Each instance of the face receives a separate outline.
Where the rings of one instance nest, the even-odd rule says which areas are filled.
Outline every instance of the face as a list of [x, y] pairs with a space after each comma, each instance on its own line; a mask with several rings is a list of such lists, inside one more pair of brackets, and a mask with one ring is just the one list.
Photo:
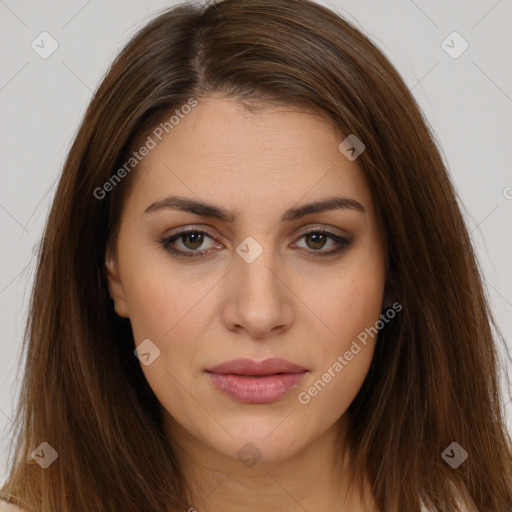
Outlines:
[[119, 234], [113, 251], [107, 251], [106, 261], [109, 289], [119, 314], [130, 319], [144, 374], [161, 405], [167, 432], [232, 459], [240, 458], [246, 450], [257, 450], [264, 461], [284, 461], [340, 427], [345, 412], [359, 390], [368, 371], [376, 338], [361, 333], [377, 324], [382, 307], [385, 278], [385, 250], [368, 185], [356, 160], [350, 162], [338, 148], [344, 137], [321, 115], [295, 108], [275, 106], [252, 114], [228, 98], [205, 97], [139, 162], [133, 184], [124, 204]]

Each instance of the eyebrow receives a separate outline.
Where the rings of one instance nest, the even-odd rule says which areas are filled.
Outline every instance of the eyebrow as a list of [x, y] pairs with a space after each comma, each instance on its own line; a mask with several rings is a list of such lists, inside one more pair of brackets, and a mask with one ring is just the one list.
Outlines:
[[[144, 215], [164, 209], [176, 209], [192, 213], [201, 216], [215, 218], [228, 223], [234, 222], [236, 218], [236, 214], [216, 205], [210, 204], [204, 202], [178, 196], [169, 196], [150, 205], [144, 212]], [[288, 209], [282, 216], [280, 221], [292, 221], [311, 214], [332, 210], [341, 209], [346, 209], [364, 213], [367, 211], [362, 204], [352, 198], [344, 197], [330, 197], [314, 202]]]

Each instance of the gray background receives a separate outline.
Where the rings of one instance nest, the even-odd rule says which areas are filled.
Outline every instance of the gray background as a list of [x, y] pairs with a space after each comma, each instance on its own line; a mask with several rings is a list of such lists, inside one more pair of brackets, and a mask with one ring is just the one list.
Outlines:
[[[157, 10], [173, 5], [173, 1], [98, 0], [48, 1], [0, 0], [0, 38], [3, 49], [0, 72], [0, 102], [1, 114], [0, 222], [1, 254], [0, 283], [0, 480], [5, 481], [7, 450], [10, 442], [6, 435], [19, 387], [18, 363], [27, 307], [35, 266], [34, 256], [66, 153], [92, 94], [111, 61], [133, 33], [156, 14]], [[351, 20], [381, 48], [405, 79], [432, 127], [465, 208], [465, 215], [481, 263], [494, 313], [509, 347], [512, 334], [511, 220], [512, 216], [512, 83], [511, 58], [512, 2], [508, 0], [461, 0], [449, 2], [439, 0], [333, 1], [324, 3]], [[454, 31], [460, 33], [470, 46], [457, 58], [450, 57], [440, 44]], [[46, 30], [58, 43], [58, 49], [45, 60], [30, 47], [33, 40], [49, 49], [49, 40], [41, 44], [39, 35]], [[508, 386], [503, 386], [509, 424], [512, 431], [512, 405]], [[449, 36], [447, 43], [455, 53], [462, 48], [461, 41]]]

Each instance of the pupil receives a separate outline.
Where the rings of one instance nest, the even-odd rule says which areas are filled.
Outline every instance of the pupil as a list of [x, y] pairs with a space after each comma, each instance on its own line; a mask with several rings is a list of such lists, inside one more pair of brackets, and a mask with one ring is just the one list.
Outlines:
[[313, 245], [319, 243], [320, 245], [321, 246], [312, 247], [318, 249], [323, 247], [324, 244], [321, 242], [325, 242], [325, 236], [321, 234], [312, 234], [308, 236], [312, 238], [310, 239], [317, 239], [315, 240], [317, 241], [313, 240]]
[[[200, 233], [190, 233], [184, 238], [187, 240], [192, 240], [192, 247], [188, 247], [190, 248], [195, 248], [199, 247], [202, 243], [202, 236], [204, 236]], [[184, 244], [186, 245], [188, 246], [188, 244]]]

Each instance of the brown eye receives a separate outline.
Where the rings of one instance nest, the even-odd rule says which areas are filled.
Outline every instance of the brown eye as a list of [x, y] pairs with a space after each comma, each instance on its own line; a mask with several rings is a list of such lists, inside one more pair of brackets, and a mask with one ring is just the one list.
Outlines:
[[[310, 250], [308, 252], [317, 253], [313, 256], [328, 256], [339, 252], [351, 245], [351, 240], [344, 238], [322, 229], [316, 229], [305, 233], [299, 238], [305, 240], [305, 246], [296, 245], [297, 247]], [[330, 250], [323, 250], [326, 246], [328, 247], [331, 246]]]
[[[200, 232], [190, 232], [181, 236], [183, 241], [183, 245], [187, 248], [192, 250], [197, 249], [203, 244], [204, 238], [204, 234]], [[190, 240], [190, 244], [186, 242]]]
[[313, 233], [305, 235], [305, 240], [311, 240], [311, 243], [307, 243], [308, 247], [312, 249], [319, 250], [317, 249], [322, 249], [325, 245], [325, 244], [328, 239], [324, 234], [316, 233]]
[[[178, 257], [201, 257], [210, 252], [210, 249], [216, 248], [218, 249], [222, 247], [221, 244], [215, 244], [214, 238], [206, 232], [195, 229], [191, 230], [183, 231], [168, 237], [160, 239], [160, 243], [165, 250]], [[210, 245], [207, 245], [208, 239], [210, 240]], [[201, 251], [197, 249], [202, 248]]]

